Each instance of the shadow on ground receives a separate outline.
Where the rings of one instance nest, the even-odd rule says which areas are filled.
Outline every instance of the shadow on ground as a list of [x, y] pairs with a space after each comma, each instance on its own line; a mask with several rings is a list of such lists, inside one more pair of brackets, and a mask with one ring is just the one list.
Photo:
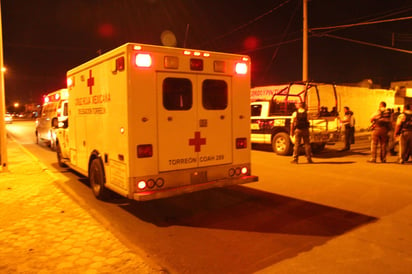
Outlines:
[[[142, 203], [134, 202], [118, 205], [138, 218], [161, 228], [166, 228], [173, 235], [173, 239], [168, 239], [169, 248], [176, 248], [187, 261], [193, 260], [198, 265], [190, 271], [198, 272], [198, 267], [204, 267], [212, 272], [251, 273], [285, 259], [296, 256], [300, 253], [321, 245], [334, 238], [356, 228], [377, 220], [377, 218], [349, 211], [270, 193], [260, 191], [241, 186], [233, 186], [228, 188], [216, 189], [193, 193], [167, 199], [153, 201]], [[202, 253], [209, 254], [202, 258], [193, 244], [202, 246]], [[225, 264], [220, 263], [224, 257]]]

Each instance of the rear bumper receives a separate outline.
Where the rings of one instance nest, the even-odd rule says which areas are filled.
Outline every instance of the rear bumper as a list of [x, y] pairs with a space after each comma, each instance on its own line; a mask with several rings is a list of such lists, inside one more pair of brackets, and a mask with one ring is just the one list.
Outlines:
[[321, 132], [317, 133], [311, 133], [310, 139], [311, 137], [311, 142], [318, 143], [327, 143], [329, 144], [337, 142], [341, 140], [341, 136], [340, 132]]
[[232, 185], [249, 183], [258, 181], [258, 177], [250, 175], [248, 176], [243, 176], [234, 178], [230, 178], [213, 181], [197, 184], [188, 185], [165, 189], [154, 190], [150, 190], [137, 193], [134, 192], [133, 199], [139, 201], [145, 201], [164, 198], [170, 197], [187, 193], [190, 193], [203, 190], [220, 187], [224, 187]]

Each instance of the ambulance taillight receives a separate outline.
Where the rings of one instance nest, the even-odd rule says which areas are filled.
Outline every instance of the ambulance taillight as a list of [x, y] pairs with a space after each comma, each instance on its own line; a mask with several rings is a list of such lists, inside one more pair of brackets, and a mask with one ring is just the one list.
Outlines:
[[238, 167], [229, 169], [229, 176], [231, 177], [244, 175], [248, 175], [249, 173], [249, 168], [245, 166], [241, 167]]
[[146, 188], [147, 185], [145, 181], [143, 179], [141, 182], [140, 180], [137, 184], [138, 189], [142, 190]]
[[140, 158], [148, 158], [153, 156], [153, 148], [151, 144], [142, 144], [137, 146], [137, 157]]
[[152, 66], [152, 58], [150, 54], [146, 53], [137, 53], [135, 59], [135, 63], [137, 67], [148, 68]]
[[247, 138], [236, 138], [236, 148], [238, 149], [242, 149], [247, 148]]

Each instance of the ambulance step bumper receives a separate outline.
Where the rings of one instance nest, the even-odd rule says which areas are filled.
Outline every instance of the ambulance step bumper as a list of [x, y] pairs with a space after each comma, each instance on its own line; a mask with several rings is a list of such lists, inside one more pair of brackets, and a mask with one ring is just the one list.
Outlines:
[[224, 187], [232, 185], [249, 183], [258, 181], [258, 176], [242, 176], [240, 177], [223, 179], [221, 180], [212, 181], [204, 183], [188, 185], [172, 188], [166, 189], [145, 191], [134, 194], [133, 199], [139, 201], [146, 201], [170, 197], [187, 193], [190, 193], [203, 190], [220, 187]]

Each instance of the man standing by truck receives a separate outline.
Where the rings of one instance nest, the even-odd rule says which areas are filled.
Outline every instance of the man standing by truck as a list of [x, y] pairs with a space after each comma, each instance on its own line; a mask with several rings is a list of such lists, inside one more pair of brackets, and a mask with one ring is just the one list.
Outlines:
[[297, 110], [292, 114], [291, 127], [290, 131], [292, 136], [294, 136], [295, 140], [294, 148], [293, 153], [293, 160], [290, 162], [296, 164], [298, 163], [299, 149], [302, 139], [304, 144], [305, 150], [305, 154], [307, 158], [308, 163], [313, 163], [311, 156], [311, 149], [309, 137], [309, 126], [310, 126], [306, 109], [304, 107], [304, 102], [297, 102], [296, 105]]
[[344, 108], [344, 116], [342, 120], [341, 121], [344, 126], [345, 130], [345, 147], [340, 151], [346, 151], [350, 150], [350, 145], [353, 143], [354, 139], [354, 128], [355, 120], [353, 114], [353, 112], [348, 108], [350, 107], [346, 106]]

